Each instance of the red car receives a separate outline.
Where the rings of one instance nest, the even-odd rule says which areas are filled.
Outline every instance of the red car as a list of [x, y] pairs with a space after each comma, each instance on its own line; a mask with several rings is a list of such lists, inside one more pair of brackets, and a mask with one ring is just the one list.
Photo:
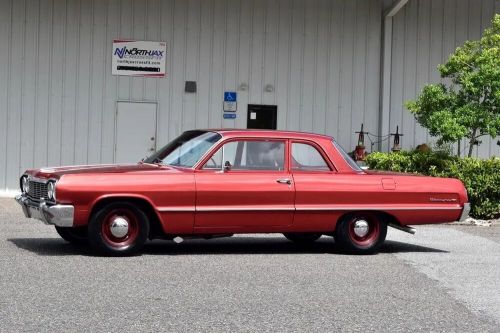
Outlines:
[[22, 194], [15, 198], [22, 206], [25, 216], [35, 218], [55, 226], [61, 237], [74, 244], [88, 244], [99, 253], [109, 255], [127, 255], [138, 252], [147, 240], [156, 238], [180, 240], [185, 236], [208, 238], [244, 233], [282, 233], [291, 241], [304, 244], [313, 242], [323, 235], [333, 236], [337, 244], [347, 252], [364, 254], [376, 252], [384, 241], [389, 226], [413, 233], [412, 225], [440, 223], [465, 219], [470, 210], [466, 190], [459, 180], [382, 172], [364, 171], [348, 156], [331, 136], [285, 131], [249, 130], [194, 130], [186, 132], [151, 156], [136, 164], [61, 167], [27, 170], [20, 180]]

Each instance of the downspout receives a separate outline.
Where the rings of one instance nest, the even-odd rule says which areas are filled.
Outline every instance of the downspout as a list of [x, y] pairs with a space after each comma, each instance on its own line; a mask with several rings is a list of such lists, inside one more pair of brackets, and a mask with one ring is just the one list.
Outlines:
[[[383, 45], [381, 59], [382, 57], [381, 80], [381, 86], [379, 122], [379, 135], [384, 136], [390, 134], [389, 121], [390, 113], [391, 81], [392, 55], [393, 17], [405, 6], [408, 0], [398, 0], [393, 3], [389, 9], [383, 16], [384, 20], [383, 29]], [[389, 151], [390, 146], [389, 139], [385, 142], [379, 142], [379, 151], [385, 150]]]

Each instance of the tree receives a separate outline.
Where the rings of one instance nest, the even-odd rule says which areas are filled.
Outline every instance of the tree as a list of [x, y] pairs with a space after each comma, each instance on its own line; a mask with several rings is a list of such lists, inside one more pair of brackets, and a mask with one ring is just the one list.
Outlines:
[[438, 137], [438, 143], [455, 142], [467, 137], [469, 144], [468, 157], [472, 155], [473, 145], [478, 143], [478, 138], [488, 135], [494, 138], [500, 134], [500, 15], [496, 14], [492, 21], [492, 26], [485, 30], [480, 40], [466, 41], [462, 47], [458, 47], [445, 64], [437, 66], [443, 79], [449, 79], [450, 84], [429, 84], [425, 86], [419, 96], [414, 100], [407, 101], [405, 107], [413, 114], [420, 125], [428, 129], [431, 135]]

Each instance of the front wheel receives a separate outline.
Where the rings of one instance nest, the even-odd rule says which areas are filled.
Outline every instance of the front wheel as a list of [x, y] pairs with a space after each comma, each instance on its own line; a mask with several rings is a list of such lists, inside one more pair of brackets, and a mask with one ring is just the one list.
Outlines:
[[134, 254], [140, 250], [148, 238], [150, 228], [148, 219], [145, 213], [136, 206], [128, 202], [115, 202], [107, 205], [100, 209], [91, 217], [88, 228], [89, 243], [94, 250], [101, 254], [114, 256]]
[[83, 246], [88, 244], [87, 227], [61, 227], [55, 226], [57, 233], [65, 240], [73, 245], [78, 246]]
[[358, 254], [371, 254], [377, 252], [385, 240], [387, 232], [387, 224], [379, 218], [377, 214], [369, 212], [357, 212], [352, 214], [347, 215], [338, 222], [334, 234], [335, 241], [347, 252]]

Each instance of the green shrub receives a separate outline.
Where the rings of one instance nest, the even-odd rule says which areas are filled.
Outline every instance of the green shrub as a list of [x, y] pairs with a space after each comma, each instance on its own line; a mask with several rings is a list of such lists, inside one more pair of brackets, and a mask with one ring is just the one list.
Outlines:
[[477, 218], [495, 218], [500, 216], [500, 158], [493, 158], [485, 160], [470, 158], [459, 158], [447, 155], [443, 153], [430, 152], [426, 153], [415, 151], [402, 151], [397, 153], [384, 153], [376, 152], [367, 156], [367, 165], [372, 169], [386, 170], [402, 172], [412, 172], [432, 176], [458, 178], [463, 182], [467, 190], [470, 203], [471, 203], [471, 216]]

